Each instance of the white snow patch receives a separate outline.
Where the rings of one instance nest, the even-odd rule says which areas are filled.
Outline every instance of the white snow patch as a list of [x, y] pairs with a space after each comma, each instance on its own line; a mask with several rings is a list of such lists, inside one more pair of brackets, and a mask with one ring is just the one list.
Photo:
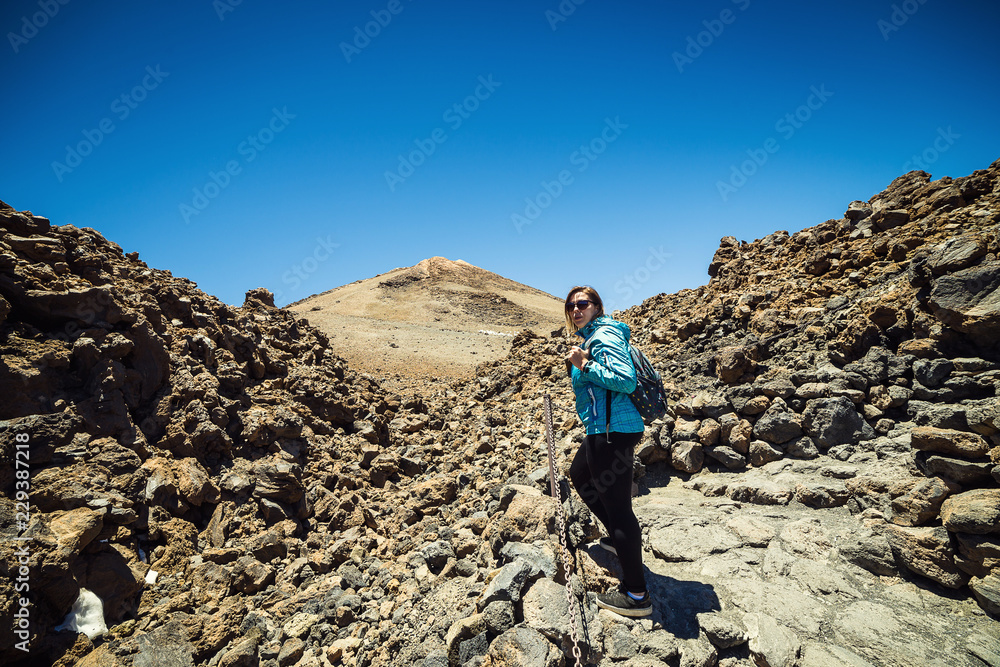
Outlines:
[[489, 335], [512, 337], [515, 335], [510, 333], [498, 332], [490, 330], [479, 330], [478, 333], [483, 333]]
[[55, 631], [69, 630], [86, 634], [91, 640], [107, 633], [108, 629], [103, 616], [103, 602], [96, 594], [86, 588], [81, 588], [79, 595], [71, 610], [67, 615], [63, 623], [55, 628]]

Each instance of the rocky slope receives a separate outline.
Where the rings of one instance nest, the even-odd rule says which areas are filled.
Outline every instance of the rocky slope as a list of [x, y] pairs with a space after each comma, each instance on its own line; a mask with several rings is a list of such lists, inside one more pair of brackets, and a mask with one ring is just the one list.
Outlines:
[[[595, 609], [593, 594], [613, 584], [616, 561], [589, 542], [597, 530], [573, 494], [565, 500], [576, 574], [568, 578], [556, 538], [556, 501], [547, 497], [542, 395], [554, 397], [556, 446], [563, 466], [580, 436], [562, 360], [570, 340], [525, 331], [514, 338], [508, 358], [480, 366], [476, 378], [398, 396], [348, 369], [325, 335], [272, 304], [267, 291], [251, 290], [242, 309], [228, 307], [167, 272], [154, 270], [89, 229], [61, 226], [6, 207], [0, 211], [0, 420], [1, 617], [15, 627], [20, 554], [26, 550], [30, 621], [25, 655], [16, 636], [0, 636], [4, 663], [112, 665], [572, 665], [565, 590], [569, 584], [584, 612], [578, 633], [586, 664], [753, 665], [1000, 665], [1000, 443], [998, 413], [1000, 300], [1000, 162], [967, 178], [934, 180], [912, 171], [867, 202], [851, 202], [843, 219], [747, 243], [724, 238], [705, 287], [653, 298], [619, 315], [667, 377], [675, 397], [674, 414], [648, 429], [635, 469], [655, 615], [637, 623]], [[102, 637], [57, 630], [83, 588], [99, 595], [110, 631]], [[31, 516], [17, 516], [17, 482], [29, 482]], [[31, 456], [28, 476], [16, 474], [21, 450]]]
[[[335, 529], [373, 511], [332, 490], [355, 484], [349, 451], [388, 437], [387, 423], [401, 404], [384, 396], [375, 382], [354, 376], [331, 350], [323, 334], [299, 324], [290, 313], [274, 308], [266, 290], [249, 291], [243, 308], [231, 308], [197, 290], [192, 282], [149, 267], [93, 230], [51, 226], [46, 219], [4, 208], [0, 213], [4, 232], [0, 247], [0, 318], [3, 328], [0, 376], [0, 445], [5, 466], [0, 470], [2, 534], [27, 536], [32, 655], [62, 658], [66, 665], [92, 648], [85, 636], [54, 632], [83, 587], [103, 598], [105, 620], [127, 636], [155, 628], [167, 619], [183, 625], [199, 662], [210, 657], [238, 635], [238, 622], [248, 613], [247, 597], [282, 577], [269, 562], [308, 539], [319, 516], [336, 517]], [[14, 590], [20, 543], [5, 538], [0, 563], [0, 612], [9, 628], [16, 606]], [[6, 632], [0, 638], [5, 663], [25, 656]], [[15, 490], [30, 491], [31, 517], [17, 514]], [[29, 474], [14, 465], [21, 444], [31, 459]]]

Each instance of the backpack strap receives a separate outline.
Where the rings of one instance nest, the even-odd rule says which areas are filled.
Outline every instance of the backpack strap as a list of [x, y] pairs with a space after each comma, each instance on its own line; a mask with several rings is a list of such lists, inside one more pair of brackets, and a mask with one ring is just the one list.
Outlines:
[[613, 392], [610, 390], [605, 388], [606, 396], [606, 438], [610, 444], [610, 424], [611, 418], [612, 396]]

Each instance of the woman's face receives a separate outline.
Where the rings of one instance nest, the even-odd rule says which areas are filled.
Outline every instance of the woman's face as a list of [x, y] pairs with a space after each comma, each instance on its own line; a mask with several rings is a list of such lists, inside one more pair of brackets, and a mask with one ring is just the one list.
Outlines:
[[[568, 307], [572, 309], [570, 313], [574, 323], [578, 328], [582, 328], [592, 320], [597, 312], [597, 307], [596, 303], [592, 302], [586, 294], [582, 292], [576, 292], [571, 295], [570, 303]], [[582, 301], [587, 301], [586, 308], [580, 310], [579, 306]]]

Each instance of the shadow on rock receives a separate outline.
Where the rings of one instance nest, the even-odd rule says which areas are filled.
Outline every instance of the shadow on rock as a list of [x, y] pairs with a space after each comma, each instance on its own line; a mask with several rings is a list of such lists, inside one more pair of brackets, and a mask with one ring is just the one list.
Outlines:
[[646, 569], [647, 585], [653, 600], [652, 620], [679, 639], [696, 639], [699, 635], [698, 614], [722, 610], [719, 599], [712, 586], [701, 582], [680, 580], [667, 576], [656, 574]]
[[[698, 614], [722, 610], [719, 600], [712, 585], [696, 581], [684, 581], [652, 572], [649, 568], [644, 568], [647, 585], [653, 601], [652, 620], [679, 639], [697, 638], [699, 634]], [[608, 582], [620, 580], [622, 573], [618, 558], [595, 544], [583, 550], [598, 568], [587, 572], [589, 590], [606, 590], [616, 584]], [[597, 578], [600, 570], [606, 570], [610, 576]]]

